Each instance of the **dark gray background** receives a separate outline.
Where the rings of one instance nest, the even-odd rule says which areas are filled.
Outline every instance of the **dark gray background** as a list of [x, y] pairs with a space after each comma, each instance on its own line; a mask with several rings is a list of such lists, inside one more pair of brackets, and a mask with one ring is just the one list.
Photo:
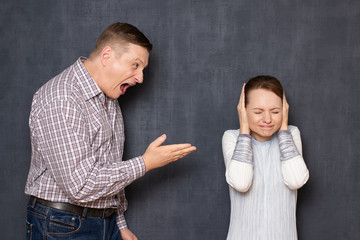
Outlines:
[[290, 106], [290, 123], [299, 127], [302, 134], [304, 156], [310, 172], [310, 181], [299, 191], [297, 216], [299, 239], [358, 239], [360, 232], [360, 183], [358, 179], [360, 167], [359, 95], [360, 51], [360, 1], [310, 0], [275, 1], [261, 0], [159, 0], [155, 1], [141, 0], [114, 1], [64, 0], [58, 1], [0, 0], [0, 112], [0, 227], [1, 239], [24, 239], [27, 196], [23, 193], [31, 155], [28, 120], [32, 95], [41, 85], [70, 65], [80, 56], [87, 56], [92, 50], [97, 37], [105, 27], [116, 21], [129, 22], [145, 33], [154, 45], [143, 84], [132, 89], [119, 99], [124, 113], [126, 128], [126, 158], [141, 155], [152, 140], [163, 133], [168, 135], [167, 143], [190, 142], [199, 148], [195, 153], [166, 167], [152, 171], [126, 189], [130, 207], [126, 215], [129, 227], [141, 239], [195, 239], [225, 239], [229, 220], [229, 204], [228, 187], [225, 181], [221, 144], [222, 135], [225, 130], [238, 128], [236, 108], [242, 84], [254, 75], [269, 74], [278, 77], [283, 83]]

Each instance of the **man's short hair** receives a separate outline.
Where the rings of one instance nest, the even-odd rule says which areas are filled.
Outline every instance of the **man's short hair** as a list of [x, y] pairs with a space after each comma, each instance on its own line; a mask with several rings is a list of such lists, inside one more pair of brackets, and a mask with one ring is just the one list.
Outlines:
[[109, 46], [113, 48], [121, 47], [125, 48], [128, 43], [136, 44], [145, 48], [150, 52], [152, 49], [152, 45], [145, 35], [133, 25], [126, 23], [117, 22], [108, 26], [101, 34], [97, 40], [93, 53], [90, 55], [96, 55], [100, 53], [104, 47]]

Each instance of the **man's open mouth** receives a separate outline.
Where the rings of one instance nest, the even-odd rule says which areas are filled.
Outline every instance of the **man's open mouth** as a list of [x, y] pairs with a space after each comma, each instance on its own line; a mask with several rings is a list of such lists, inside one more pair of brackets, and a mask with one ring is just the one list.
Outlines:
[[128, 87], [129, 88], [131, 85], [127, 83], [122, 84], [120, 85], [120, 89], [122, 94], [126, 94], [125, 93]]

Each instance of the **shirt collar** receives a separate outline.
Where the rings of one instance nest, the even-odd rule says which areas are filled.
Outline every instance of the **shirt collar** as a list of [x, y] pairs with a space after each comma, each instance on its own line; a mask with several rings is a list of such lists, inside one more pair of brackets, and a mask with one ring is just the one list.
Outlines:
[[84, 57], [80, 57], [75, 63], [74, 65], [75, 71], [78, 76], [78, 83], [82, 91], [86, 101], [102, 93], [101, 89], [98, 86], [90, 75], [89, 73], [83, 64], [83, 62], [87, 60], [88, 59]]

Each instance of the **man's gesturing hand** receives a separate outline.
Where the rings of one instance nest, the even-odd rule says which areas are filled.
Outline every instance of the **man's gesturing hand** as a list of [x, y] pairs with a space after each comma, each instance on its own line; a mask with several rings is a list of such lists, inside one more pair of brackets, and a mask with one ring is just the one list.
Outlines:
[[155, 140], [150, 144], [145, 152], [142, 156], [144, 160], [146, 168], [146, 171], [150, 171], [150, 170], [164, 166], [172, 162], [184, 157], [190, 153], [196, 150], [196, 147], [188, 143], [167, 145], [161, 146], [165, 141], [166, 137], [165, 133]]

